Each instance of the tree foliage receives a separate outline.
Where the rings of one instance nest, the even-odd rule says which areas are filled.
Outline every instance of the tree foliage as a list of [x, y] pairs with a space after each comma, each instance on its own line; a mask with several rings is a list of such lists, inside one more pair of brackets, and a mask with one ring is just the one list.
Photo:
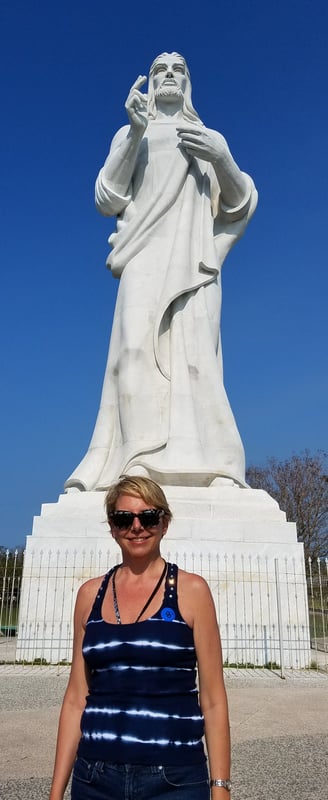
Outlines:
[[266, 490], [278, 503], [280, 507], [286, 514], [287, 520], [296, 522], [298, 540], [304, 543], [305, 557], [315, 558], [328, 556], [328, 474], [327, 454], [321, 451], [312, 454], [306, 450], [299, 454], [295, 454], [290, 458], [284, 461], [279, 461], [275, 458], [269, 458], [264, 466], [260, 467], [251, 465], [247, 471], [247, 481], [252, 488], [260, 488]]

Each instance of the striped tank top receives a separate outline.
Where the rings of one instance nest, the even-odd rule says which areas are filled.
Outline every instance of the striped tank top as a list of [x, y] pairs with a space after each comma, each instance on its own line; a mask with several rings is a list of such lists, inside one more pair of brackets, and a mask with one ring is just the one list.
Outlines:
[[81, 719], [81, 737], [77, 755], [87, 758], [117, 763], [158, 765], [173, 764], [203, 763], [205, 759], [203, 743], [204, 721], [199, 705], [196, 684], [196, 657], [192, 630], [182, 618], [178, 608], [177, 593], [178, 567], [174, 564], [168, 564], [163, 602], [157, 613], [142, 622], [121, 625], [105, 622], [101, 616], [102, 603], [113, 569], [108, 572], [102, 583], [87, 622], [82, 651], [90, 676], [86, 706]]

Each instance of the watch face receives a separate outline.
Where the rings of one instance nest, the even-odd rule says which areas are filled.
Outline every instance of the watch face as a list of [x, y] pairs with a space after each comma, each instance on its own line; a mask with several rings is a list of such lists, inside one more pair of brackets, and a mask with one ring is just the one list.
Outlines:
[[213, 786], [220, 786], [230, 792], [232, 787], [232, 784], [230, 780], [214, 779], [210, 781], [210, 785]]

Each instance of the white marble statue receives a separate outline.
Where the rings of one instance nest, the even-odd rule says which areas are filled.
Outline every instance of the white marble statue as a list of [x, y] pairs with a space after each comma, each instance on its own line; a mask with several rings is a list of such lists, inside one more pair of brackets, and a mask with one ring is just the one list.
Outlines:
[[257, 196], [252, 179], [238, 168], [222, 135], [205, 127], [192, 105], [190, 75], [184, 58], [176, 53], [164, 53], [155, 59], [149, 72], [148, 96], [140, 90], [147, 78], [141, 75], [133, 85], [125, 103], [129, 123], [115, 134], [108, 157], [96, 181], [96, 204], [102, 214], [117, 217], [117, 230], [109, 239], [112, 249], [108, 258], [108, 267], [120, 281], [99, 413], [88, 452], [65, 484], [66, 489], [103, 490], [123, 473], [148, 475], [164, 485], [207, 486], [227, 478], [244, 486], [244, 450], [224, 388], [220, 336], [221, 268], [226, 255], [243, 232], [256, 206]]

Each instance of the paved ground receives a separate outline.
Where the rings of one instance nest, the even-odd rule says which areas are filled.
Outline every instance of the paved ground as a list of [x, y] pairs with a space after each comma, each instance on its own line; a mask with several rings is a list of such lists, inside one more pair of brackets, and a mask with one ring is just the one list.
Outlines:
[[[229, 700], [233, 749], [233, 800], [328, 800], [327, 764], [328, 748], [328, 674], [319, 672], [286, 672], [286, 680], [281, 680], [278, 673], [259, 670], [226, 670], [226, 682]], [[0, 666], [0, 800], [46, 800], [50, 783], [59, 710], [68, 675], [67, 668], [43, 667]]]

